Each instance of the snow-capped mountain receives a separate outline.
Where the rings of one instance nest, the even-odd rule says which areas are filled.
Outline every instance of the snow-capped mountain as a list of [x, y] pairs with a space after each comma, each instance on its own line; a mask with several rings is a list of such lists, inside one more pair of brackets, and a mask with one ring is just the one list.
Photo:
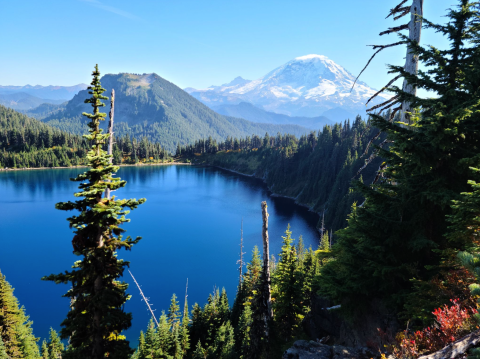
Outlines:
[[[365, 114], [365, 102], [377, 91], [362, 82], [358, 82], [351, 92], [355, 77], [351, 73], [325, 56], [312, 54], [296, 58], [277, 68], [260, 79], [249, 81], [239, 77], [227, 84], [219, 86], [212, 86], [206, 89], [197, 90], [190, 88], [184, 90], [213, 109], [221, 105], [235, 105], [241, 102], [248, 102], [267, 111], [294, 116], [319, 116], [328, 111], [340, 109], [352, 114]], [[374, 103], [390, 98], [384, 95]]]

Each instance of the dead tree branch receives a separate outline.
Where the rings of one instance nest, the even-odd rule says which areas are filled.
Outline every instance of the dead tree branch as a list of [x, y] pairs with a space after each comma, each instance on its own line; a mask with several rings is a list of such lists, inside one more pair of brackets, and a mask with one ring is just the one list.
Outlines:
[[373, 59], [378, 53], [387, 48], [399, 45], [404, 43], [405, 42], [401, 41], [396, 43], [385, 45], [369, 45], [367, 46], [372, 46], [374, 50], [378, 48], [379, 48], [371, 57], [368, 61], [366, 65], [362, 70], [355, 80], [350, 91], [350, 93], [353, 89], [358, 80], [362, 74], [366, 69], [369, 65]]
[[[403, 0], [402, 2], [390, 10], [390, 12], [386, 18], [386, 19], [391, 16], [394, 15], [399, 12], [405, 7], [402, 8], [402, 6], [409, 0]], [[407, 7], [409, 8], [408, 5]]]
[[379, 33], [380, 37], [381, 36], [392, 33], [402, 31], [406, 29], [408, 29], [409, 24], [408, 23], [400, 26], [390, 28], [384, 31]]
[[383, 107], [391, 103], [391, 106], [387, 107], [389, 108], [390, 107], [394, 105], [397, 101], [399, 97], [399, 95], [396, 95], [390, 99], [380, 104], [374, 106], [369, 109], [365, 110], [368, 112], [370, 112], [376, 109], [381, 108], [382, 110], [383, 111], [387, 109], [387, 108], [382, 108], [382, 106]]
[[[112, 159], [113, 151], [113, 132], [114, 110], [115, 92], [113, 88], [111, 94], [111, 106], [109, 114], [109, 118], [110, 118], [108, 130], [109, 136], [108, 151], [108, 155], [112, 157], [108, 158], [111, 165], [113, 162], [113, 157]], [[110, 189], [108, 187], [105, 191], [105, 197], [109, 199], [110, 199], [111, 193]]]
[[159, 324], [155, 316], [148, 300], [145, 296], [140, 286], [133, 275], [129, 269], [128, 271], [138, 288], [143, 299], [147, 305], [148, 308], [158, 328]]
[[397, 80], [402, 76], [400, 74], [393, 79], [386, 85], [380, 90], [376, 93], [369, 99], [365, 105], [367, 106], [370, 101], [374, 98], [376, 97], [385, 90], [389, 87]]

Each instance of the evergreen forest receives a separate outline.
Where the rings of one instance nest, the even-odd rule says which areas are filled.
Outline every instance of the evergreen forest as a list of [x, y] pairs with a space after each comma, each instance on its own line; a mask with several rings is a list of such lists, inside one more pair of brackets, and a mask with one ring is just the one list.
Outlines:
[[[86, 165], [85, 157], [89, 147], [88, 141], [80, 136], [63, 131], [20, 113], [16, 111], [0, 105], [0, 168], [29, 168], [52, 167], [64, 167]], [[172, 161], [171, 154], [157, 142], [153, 143], [143, 137], [139, 140], [126, 134], [125, 136], [116, 138], [113, 150], [113, 159], [115, 164], [162, 163]]]
[[[75, 212], [67, 219], [74, 233], [72, 243], [77, 260], [67, 272], [48, 275], [42, 279], [70, 285], [64, 296], [72, 303], [58, 334], [53, 329], [41, 345], [24, 310], [19, 304], [7, 279], [0, 274], [0, 359], [9, 358], [146, 358], [240, 359], [294, 358], [284, 353], [299, 340], [314, 340], [308, 345], [332, 353], [339, 348], [331, 345], [350, 341], [365, 350], [349, 357], [414, 358], [480, 357], [480, 239], [480, 3], [472, 0], [459, 0], [447, 13], [447, 23], [441, 26], [423, 18], [423, 26], [439, 33], [449, 42], [446, 49], [422, 45], [402, 35], [400, 39], [425, 67], [414, 74], [401, 66], [390, 66], [390, 72], [418, 89], [434, 92], [436, 96], [422, 97], [390, 83], [389, 88], [400, 107], [371, 114], [366, 122], [359, 117], [299, 136], [284, 133], [218, 138], [199, 135], [186, 145], [176, 141], [175, 161], [215, 166], [262, 178], [275, 194], [291, 197], [320, 214], [320, 242], [317, 248], [306, 248], [301, 237], [295, 239], [287, 222], [279, 258], [271, 257], [268, 248], [268, 205], [262, 201], [262, 248], [248, 248], [253, 258], [244, 266], [240, 258], [238, 287], [231, 305], [225, 290], [215, 289], [203, 305], [172, 295], [170, 307], [146, 324], [133, 349], [123, 332], [131, 326], [132, 315], [123, 310], [129, 296], [126, 283], [121, 280], [130, 263], [120, 258], [123, 250], [132, 250], [142, 238], [127, 236], [123, 227], [130, 211], [145, 203], [146, 199], [118, 199], [110, 193], [128, 184], [115, 175], [122, 163], [174, 161], [165, 148], [145, 136], [140, 140], [128, 135], [118, 137], [110, 154], [108, 144], [113, 138], [102, 129], [107, 114], [101, 111], [108, 101], [97, 64], [85, 103], [90, 111], [82, 113], [88, 133], [82, 137], [61, 131], [5, 107], [0, 107], [0, 162], [7, 167], [86, 165], [86, 171], [72, 180], [80, 184], [76, 200], [57, 203], [56, 209]], [[393, 12], [409, 13], [404, 0]], [[412, 111], [397, 112], [407, 103]], [[451, 354], [462, 344], [462, 353]], [[345, 358], [332, 354], [327, 358]]]
[[312, 131], [298, 138], [291, 134], [271, 136], [267, 133], [263, 137], [254, 135], [239, 139], [230, 137], [219, 143], [211, 138], [197, 141], [191, 145], [177, 148], [176, 155], [179, 160], [215, 166], [263, 179], [271, 191], [278, 195], [294, 198], [297, 203], [307, 206], [321, 215], [317, 228], [322, 227], [322, 219], [326, 229], [335, 231], [345, 226], [347, 216], [350, 212], [353, 203], [364, 200], [362, 196], [351, 190], [351, 182], [353, 178], [371, 184], [382, 160], [376, 157], [370, 165], [364, 168], [365, 160], [371, 156], [375, 145], [383, 141], [383, 136], [371, 142], [378, 130], [369, 122], [365, 122], [358, 116], [352, 123], [347, 119], [343, 124], [327, 125], [319, 132]]

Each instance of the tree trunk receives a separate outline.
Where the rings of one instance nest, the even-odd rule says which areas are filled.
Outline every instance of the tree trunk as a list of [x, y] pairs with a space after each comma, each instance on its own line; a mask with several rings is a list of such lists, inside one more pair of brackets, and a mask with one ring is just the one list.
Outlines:
[[[111, 108], [109, 114], [109, 118], [110, 118], [108, 130], [109, 136], [108, 151], [108, 155], [112, 156], [113, 154], [113, 131], [114, 113], [114, 109], [115, 93], [114, 89], [112, 89], [111, 98]], [[105, 197], [109, 199], [110, 199], [111, 193], [109, 192], [111, 192], [109, 188], [108, 187], [105, 191]], [[113, 158], [111, 156], [109, 160], [110, 164], [114, 163], [113, 162]]]
[[[409, 39], [418, 43], [420, 43], [422, 23], [421, 15], [423, 17], [423, 4], [424, 0], [413, 0], [411, 8], [411, 20], [409, 24]], [[408, 46], [405, 65], [405, 71], [416, 75], [418, 72], [418, 56], [415, 55]], [[410, 112], [412, 111], [411, 104], [408, 102], [402, 102], [402, 122], [410, 123]], [[416, 86], [408, 83], [404, 80], [402, 90], [416, 96]]]
[[434, 353], [422, 356], [417, 359], [445, 359], [464, 358], [468, 350], [479, 345], [480, 343], [480, 330], [477, 330], [458, 340], [448, 345], [442, 349]]
[[267, 311], [264, 315], [264, 319], [266, 327], [268, 338], [268, 323], [273, 317], [273, 312], [271, 302], [271, 290], [270, 286], [271, 280], [270, 281], [269, 250], [268, 225], [268, 219], [267, 204], [264, 200], [261, 204], [262, 211], [263, 225], [262, 229], [263, 245], [263, 261], [264, 259], [263, 268], [264, 286], [263, 290], [265, 305]]

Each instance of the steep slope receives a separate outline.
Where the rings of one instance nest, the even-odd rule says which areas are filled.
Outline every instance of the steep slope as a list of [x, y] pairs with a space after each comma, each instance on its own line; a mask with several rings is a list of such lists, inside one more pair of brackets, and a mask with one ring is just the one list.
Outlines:
[[[333, 121], [324, 116], [314, 117], [293, 117], [263, 110], [250, 103], [242, 102], [236, 105], [230, 105], [226, 104], [215, 107], [212, 109], [223, 115], [241, 118], [254, 122], [277, 124], [296, 124], [314, 130], [322, 129], [327, 124], [333, 124]], [[337, 122], [343, 121], [342, 119]], [[350, 118], [348, 116], [344, 118]]]
[[40, 105], [34, 108], [22, 111], [20, 111], [24, 113], [39, 120], [41, 120], [47, 117], [57, 113], [65, 109], [67, 102], [63, 102], [65, 103], [57, 104], [59, 105], [48, 103], [43, 103]]
[[227, 104], [234, 105], [243, 102], [248, 102], [268, 111], [294, 116], [304, 116], [313, 117], [323, 115], [325, 111], [339, 108], [352, 114], [364, 114], [366, 102], [376, 91], [363, 82], [357, 83], [351, 92], [355, 78], [351, 73], [325, 56], [315, 54], [299, 57], [275, 69], [260, 79], [243, 83], [228, 84], [217, 87], [212, 87], [202, 90], [187, 89], [190, 94], [209, 106], [213, 107]]
[[[43, 86], [39, 85], [33, 86], [29, 85], [21, 86], [0, 86], [0, 94], [13, 94], [22, 92], [33, 96], [45, 99], [52, 100], [61, 100], [66, 101], [72, 99], [74, 95], [78, 93], [78, 92], [87, 88], [87, 85], [83, 84], [80, 84], [72, 86]], [[50, 103], [55, 103], [51, 101], [47, 101]]]
[[[229, 136], [240, 137], [254, 134], [263, 135], [267, 132], [276, 134], [278, 132], [300, 135], [309, 131], [305, 128], [295, 125], [281, 125], [257, 124], [241, 119], [223, 116], [215, 112], [197, 100], [175, 85], [155, 74], [145, 74], [141, 75], [123, 74], [108, 74], [102, 77], [101, 82], [108, 96], [113, 88], [116, 94], [115, 108], [116, 134], [121, 135], [128, 133], [137, 137], [145, 136], [152, 141], [159, 142], [170, 151], [174, 151], [178, 144], [186, 144], [199, 139], [211, 137], [218, 140], [222, 140]], [[84, 121], [79, 114], [92, 110], [89, 105], [84, 104], [84, 100], [89, 96], [87, 90], [82, 90], [67, 104], [65, 109], [43, 120], [49, 124], [74, 133], [84, 133], [85, 129]]]

